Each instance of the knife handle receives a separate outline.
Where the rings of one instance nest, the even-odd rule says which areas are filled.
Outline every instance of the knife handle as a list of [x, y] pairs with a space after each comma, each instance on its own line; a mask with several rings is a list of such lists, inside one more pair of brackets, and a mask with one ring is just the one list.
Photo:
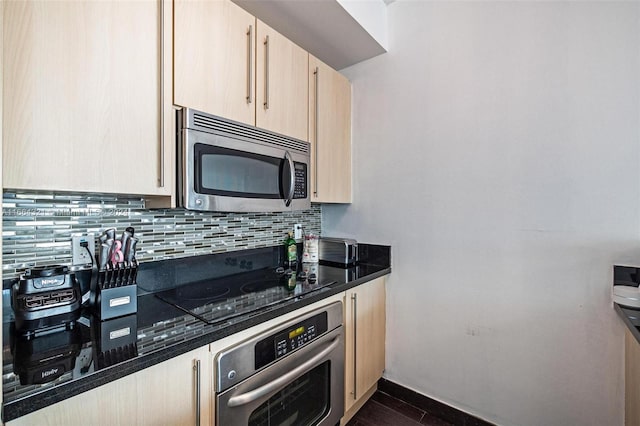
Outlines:
[[137, 244], [139, 240], [135, 237], [131, 237], [128, 241], [128, 245], [129, 245], [128, 249], [126, 252], [127, 254], [125, 260], [130, 263], [134, 261], [135, 259], [135, 253]]
[[99, 269], [103, 271], [106, 267], [109, 260], [109, 256], [111, 247], [110, 245], [106, 243], [102, 243], [100, 247], [101, 248], [100, 252], [99, 265]]
[[114, 228], [110, 228], [104, 231], [104, 232], [107, 236], [107, 240], [115, 240], [116, 233], [116, 229]]
[[128, 260], [128, 251], [129, 247], [130, 247], [128, 242], [132, 235], [130, 232], [125, 230], [122, 235], [121, 240], [121, 247], [123, 254], [123, 256], [124, 260]]

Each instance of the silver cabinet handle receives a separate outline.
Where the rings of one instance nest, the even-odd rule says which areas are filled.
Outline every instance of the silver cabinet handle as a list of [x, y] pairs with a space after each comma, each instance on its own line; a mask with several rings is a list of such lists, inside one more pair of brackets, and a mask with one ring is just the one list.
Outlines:
[[318, 108], [319, 104], [318, 97], [319, 68], [317, 66], [314, 71], [315, 89], [315, 119], [314, 138], [315, 144], [314, 179], [314, 196], [317, 197], [318, 195], [318, 161], [319, 151], [318, 128]]
[[165, 151], [165, 131], [164, 133], [165, 117], [164, 111], [165, 105], [165, 89], [164, 91], [165, 77], [164, 69], [165, 55], [164, 50], [165, 46], [164, 39], [165, 34], [164, 27], [164, 0], [159, 0], [160, 8], [160, 54], [160, 142], [159, 165], [159, 187], [165, 187], [164, 155]]
[[252, 66], [253, 38], [253, 34], [252, 25], [250, 25], [247, 34], [248, 39], [247, 58], [248, 65], [247, 76], [247, 103], [250, 104], [252, 103], [252, 77], [253, 71]]
[[269, 36], [267, 35], [264, 42], [265, 50], [265, 99], [264, 106], [265, 110], [269, 109]]
[[201, 360], [194, 360], [193, 368], [195, 373], [196, 399], [196, 426], [200, 426], [201, 420], [201, 371], [200, 373], [201, 367]]
[[282, 387], [300, 375], [308, 371], [335, 349], [340, 343], [340, 338], [336, 337], [329, 345], [329, 346], [308, 360], [276, 379], [258, 388], [237, 396], [231, 397], [227, 403], [228, 407], [235, 407], [248, 404]]
[[351, 297], [352, 304], [353, 320], [353, 399], [356, 400], [357, 398], [357, 294], [353, 293]]

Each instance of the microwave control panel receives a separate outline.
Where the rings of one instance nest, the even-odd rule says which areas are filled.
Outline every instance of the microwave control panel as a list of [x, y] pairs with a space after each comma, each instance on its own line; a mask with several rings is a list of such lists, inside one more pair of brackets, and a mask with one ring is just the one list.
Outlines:
[[328, 327], [327, 322], [327, 313], [323, 312], [310, 318], [304, 320], [288, 328], [270, 336], [258, 342], [255, 346], [255, 368], [256, 370], [288, 354], [312, 341], [326, 332]]
[[294, 199], [302, 199], [307, 198], [307, 175], [308, 177], [307, 169], [307, 165], [303, 163], [295, 162], [294, 165], [295, 174]]

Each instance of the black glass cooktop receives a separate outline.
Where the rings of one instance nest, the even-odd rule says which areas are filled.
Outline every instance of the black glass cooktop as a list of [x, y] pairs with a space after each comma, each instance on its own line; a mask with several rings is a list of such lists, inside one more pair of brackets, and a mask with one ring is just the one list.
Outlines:
[[268, 267], [263, 269], [217, 278], [205, 279], [183, 284], [175, 288], [155, 293], [156, 297], [210, 324], [226, 321], [233, 317], [250, 315], [252, 313], [258, 313], [267, 308], [294, 298], [318, 291], [337, 281], [326, 279], [317, 279], [314, 274], [299, 270], [295, 272], [289, 269]]

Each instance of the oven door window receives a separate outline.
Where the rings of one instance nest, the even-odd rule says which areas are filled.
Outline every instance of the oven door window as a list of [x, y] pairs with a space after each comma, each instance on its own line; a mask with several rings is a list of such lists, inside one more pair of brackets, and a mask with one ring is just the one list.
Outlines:
[[195, 192], [202, 194], [217, 195], [235, 197], [273, 199], [283, 199], [283, 192], [281, 186], [281, 178], [284, 159], [278, 158], [225, 148], [196, 143], [194, 147], [194, 172]]
[[286, 425], [307, 426], [317, 425], [328, 414], [330, 407], [330, 361], [326, 361], [292, 382], [254, 410], [249, 418], [248, 426]]

